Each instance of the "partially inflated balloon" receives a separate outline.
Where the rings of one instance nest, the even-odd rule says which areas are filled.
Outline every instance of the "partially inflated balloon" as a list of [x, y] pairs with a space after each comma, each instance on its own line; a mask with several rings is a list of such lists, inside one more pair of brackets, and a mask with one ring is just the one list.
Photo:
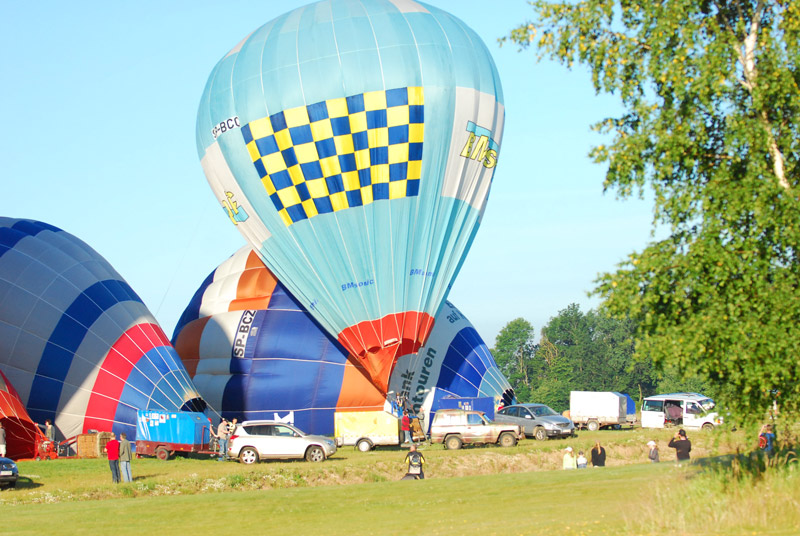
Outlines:
[[[204, 399], [228, 418], [251, 419], [288, 419], [310, 433], [331, 434], [334, 428], [333, 413], [337, 410], [388, 408], [386, 398], [348, 358], [347, 351], [324, 331], [274, 277], [250, 248], [244, 247], [224, 262], [203, 282], [179, 321], [173, 336], [173, 342]], [[411, 403], [425, 414], [437, 410], [433, 397], [445, 394], [468, 397], [483, 396], [509, 403], [514, 394], [477, 332], [459, 311], [446, 302], [426, 345], [416, 354], [401, 356], [391, 378], [392, 391], [407, 396]]]
[[415, 352], [425, 343], [439, 309], [473, 239], [487, 199], [501, 141], [504, 111], [499, 78], [488, 50], [475, 33], [450, 14], [412, 0], [325, 0], [294, 10], [255, 30], [217, 64], [207, 83], [198, 112], [197, 145], [205, 175], [229, 217], [280, 280], [325, 329], [361, 362], [373, 381], [385, 393], [397, 357]]
[[24, 458], [32, 458], [36, 456], [37, 441], [45, 440], [44, 435], [30, 417], [24, 407], [16, 391], [4, 374], [0, 370], [0, 422], [6, 432], [6, 457], [16, 460]]
[[92, 429], [127, 433], [129, 438], [135, 437], [136, 410], [147, 409], [174, 411], [183, 407], [197, 409], [204, 407], [175, 350], [142, 301], [106, 260], [81, 240], [53, 226], [37, 221], [0, 218], [0, 368], [15, 386], [31, 417], [40, 424], [49, 417], [64, 437], [71, 437]]

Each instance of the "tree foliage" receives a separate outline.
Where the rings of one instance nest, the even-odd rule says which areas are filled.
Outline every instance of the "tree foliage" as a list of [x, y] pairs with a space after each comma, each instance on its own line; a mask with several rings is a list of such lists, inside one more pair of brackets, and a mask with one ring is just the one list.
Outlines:
[[523, 318], [517, 318], [504, 326], [496, 338], [495, 346], [492, 351], [499, 368], [509, 380], [514, 389], [518, 400], [527, 401], [530, 393], [531, 383], [531, 370], [532, 362], [536, 349], [534, 338], [535, 334], [533, 325]]
[[630, 320], [613, 318], [596, 311], [582, 312], [577, 304], [571, 304], [552, 318], [542, 330], [542, 336], [536, 357], [538, 385], [533, 394], [539, 401], [551, 396], [547, 404], [567, 410], [569, 403], [569, 392], [573, 390], [625, 392], [635, 398], [654, 394], [657, 379], [648, 361], [637, 360], [634, 354], [633, 334], [635, 326]]
[[[578, 304], [571, 304], [552, 318], [542, 330], [539, 344], [533, 345], [533, 327], [524, 319], [517, 319], [509, 323], [500, 333], [493, 351], [499, 366], [509, 379], [519, 401], [544, 403], [559, 411], [569, 409], [569, 395], [571, 390], [612, 391], [624, 392], [635, 398], [654, 394], [659, 380], [649, 362], [635, 360], [633, 340], [634, 326], [630, 320], [619, 320], [595, 311], [581, 312]], [[511, 355], [524, 356], [522, 360], [508, 359]], [[525, 375], [517, 368], [524, 365]]]
[[622, 262], [615, 273], [601, 274], [596, 292], [604, 298], [604, 309], [619, 318], [632, 318], [637, 324], [637, 351], [650, 356], [658, 365], [707, 379], [713, 385], [741, 393], [731, 401], [731, 409], [742, 416], [763, 416], [777, 392], [782, 410], [795, 414], [800, 408], [800, 306], [800, 228], [797, 167], [800, 150], [800, 69], [800, 5], [790, 1], [675, 0], [671, 1], [592, 0], [560, 3], [533, 1], [534, 19], [512, 31], [507, 39], [570, 66], [578, 62], [590, 69], [595, 90], [617, 95], [624, 111], [593, 126], [611, 142], [590, 151], [595, 161], [607, 166], [604, 188], [625, 197], [651, 189], [654, 195], [654, 224], [668, 234]]

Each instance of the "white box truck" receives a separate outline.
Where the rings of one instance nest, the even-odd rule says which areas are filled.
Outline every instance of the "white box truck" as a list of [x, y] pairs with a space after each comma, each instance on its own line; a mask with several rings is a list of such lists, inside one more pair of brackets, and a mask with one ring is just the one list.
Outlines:
[[576, 428], [585, 428], [591, 431], [595, 431], [601, 428], [611, 426], [620, 426], [627, 423], [627, 398], [622, 394], [615, 392], [570, 391], [570, 417]]

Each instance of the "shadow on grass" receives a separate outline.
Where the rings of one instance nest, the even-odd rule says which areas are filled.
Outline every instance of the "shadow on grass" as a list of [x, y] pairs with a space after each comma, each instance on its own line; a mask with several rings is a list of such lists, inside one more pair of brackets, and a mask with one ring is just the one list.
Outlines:
[[20, 476], [17, 481], [15, 488], [8, 488], [11, 489], [17, 489], [32, 490], [43, 486], [43, 484], [34, 481], [29, 477]]
[[736, 480], [750, 479], [755, 480], [762, 478], [768, 473], [774, 471], [782, 471], [798, 463], [797, 445], [787, 445], [771, 454], [761, 450], [739, 451], [733, 454], [704, 458], [696, 461], [695, 465], [701, 468], [703, 473], [712, 474], [725, 478], [730, 478]]

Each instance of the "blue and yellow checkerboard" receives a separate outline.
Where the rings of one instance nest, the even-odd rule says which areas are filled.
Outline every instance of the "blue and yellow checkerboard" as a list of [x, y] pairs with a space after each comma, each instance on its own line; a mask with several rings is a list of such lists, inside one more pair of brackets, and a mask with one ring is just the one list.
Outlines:
[[247, 148], [264, 186], [286, 226], [317, 215], [364, 205], [383, 199], [393, 199], [418, 195], [421, 172], [424, 126], [424, 103], [422, 87], [408, 87], [381, 91], [376, 91], [330, 100], [286, 110], [244, 125], [242, 131]]

